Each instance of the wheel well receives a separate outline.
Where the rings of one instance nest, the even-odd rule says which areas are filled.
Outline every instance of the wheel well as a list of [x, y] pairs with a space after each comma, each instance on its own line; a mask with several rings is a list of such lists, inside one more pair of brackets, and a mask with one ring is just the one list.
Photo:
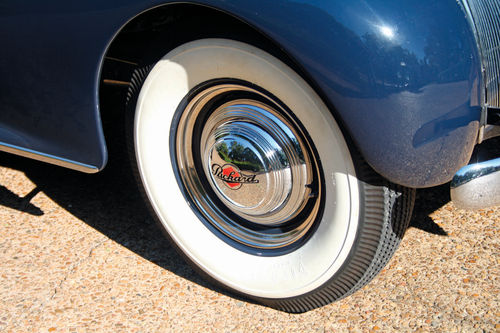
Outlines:
[[[112, 139], [122, 140], [115, 137], [123, 137], [123, 129], [119, 129], [117, 125], [124, 123], [120, 119], [124, 114], [127, 92], [132, 75], [136, 69], [155, 63], [170, 50], [183, 43], [197, 39], [213, 37], [234, 39], [249, 43], [267, 51], [288, 64], [299, 72], [295, 62], [278, 46], [269, 38], [255, 28], [229, 14], [206, 6], [187, 4], [173, 4], [157, 7], [147, 11], [134, 18], [122, 28], [109, 47], [102, 67], [99, 91], [99, 105], [105, 136], [108, 142]], [[108, 145], [108, 151], [112, 156], [115, 143]]]
[[323, 92], [302, 66], [295, 60], [278, 44], [271, 38], [257, 28], [230, 14], [207, 6], [190, 4], [168, 4], [144, 12], [127, 23], [116, 36], [107, 50], [101, 71], [101, 77], [99, 91], [99, 106], [103, 127], [111, 162], [114, 155], [120, 155], [125, 150], [125, 108], [130, 81], [135, 70], [154, 64], [170, 50], [186, 42], [204, 38], [227, 38], [250, 44], [266, 51], [286, 64], [304, 79], [316, 92], [329, 108], [339, 125], [350, 148], [355, 146], [335, 108], [325, 96]]
[[229, 14], [206, 6], [187, 4], [172, 4], [155, 8], [145, 12], [136, 17], [123, 27], [108, 49], [107, 57], [125, 57], [130, 61], [137, 63], [148, 61], [156, 61], [171, 49], [185, 42], [208, 37], [229, 38], [257, 44], [268, 52], [275, 53], [281, 57], [286, 55], [269, 38], [252, 26]]

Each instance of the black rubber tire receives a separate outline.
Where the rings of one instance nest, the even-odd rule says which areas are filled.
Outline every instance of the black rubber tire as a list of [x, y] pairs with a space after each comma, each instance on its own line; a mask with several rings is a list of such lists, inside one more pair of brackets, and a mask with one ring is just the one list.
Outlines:
[[322, 287], [312, 291], [306, 295], [284, 299], [263, 299], [259, 301], [274, 308], [293, 313], [300, 313], [317, 308], [349, 296], [370, 282], [387, 264], [397, 249], [409, 225], [415, 200], [416, 190], [391, 183], [384, 179], [372, 170], [360, 156], [354, 157], [358, 177], [362, 180], [359, 185], [362, 196], [361, 200], [365, 203], [360, 216], [357, 236], [348, 259], [340, 270], [326, 283]]
[[[350, 295], [371, 281], [389, 261], [397, 248], [409, 224], [415, 198], [415, 190], [391, 183], [374, 172], [356, 151], [351, 143], [350, 150], [358, 181], [360, 200], [359, 220], [356, 235], [348, 256], [340, 268], [328, 281], [317, 288], [299, 296], [284, 298], [267, 298], [246, 294], [228, 287], [211, 277], [186, 255], [172, 239], [167, 232], [166, 235], [174, 246], [195, 269], [209, 281], [231, 292], [247, 297], [267, 306], [292, 313], [301, 313], [330, 303]], [[133, 170], [146, 203], [154, 217], [164, 229], [148, 197], [145, 193], [137, 163], [133, 133], [135, 111], [137, 99], [145, 80], [154, 64], [142, 67], [136, 70], [132, 78], [127, 100], [127, 119], [128, 147]]]

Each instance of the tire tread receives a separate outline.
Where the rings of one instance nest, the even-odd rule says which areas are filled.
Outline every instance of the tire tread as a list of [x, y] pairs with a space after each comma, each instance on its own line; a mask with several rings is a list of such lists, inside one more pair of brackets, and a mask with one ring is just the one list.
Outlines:
[[261, 300], [264, 304], [287, 312], [300, 313], [314, 309], [344, 298], [352, 294], [370, 282], [391, 259], [399, 244], [409, 224], [415, 198], [415, 189], [411, 189], [388, 182], [375, 173], [362, 159], [356, 152], [353, 156], [356, 161], [358, 176], [361, 180], [360, 190], [365, 204], [363, 213], [360, 219], [361, 227], [359, 228], [355, 246], [351, 252], [351, 258], [337, 274], [321, 287], [305, 295], [282, 300], [270, 299]]

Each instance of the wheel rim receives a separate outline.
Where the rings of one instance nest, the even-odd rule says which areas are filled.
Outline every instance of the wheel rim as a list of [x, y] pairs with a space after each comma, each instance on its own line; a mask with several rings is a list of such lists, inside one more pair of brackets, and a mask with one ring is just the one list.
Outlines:
[[209, 227], [230, 244], [246, 251], [271, 254], [279, 250], [281, 255], [284, 249], [292, 250], [304, 243], [320, 214], [321, 186], [319, 164], [306, 133], [289, 110], [270, 94], [245, 82], [226, 81], [208, 82], [195, 88], [177, 111], [180, 115], [178, 123], [173, 124], [175, 135], [175, 164], [182, 189], [192, 203], [192, 207]]

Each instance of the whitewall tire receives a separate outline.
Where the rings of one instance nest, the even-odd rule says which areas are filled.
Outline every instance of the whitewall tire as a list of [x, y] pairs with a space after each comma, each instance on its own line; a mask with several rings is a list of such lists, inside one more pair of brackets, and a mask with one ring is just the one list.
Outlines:
[[301, 312], [320, 306], [351, 293], [369, 281], [390, 258], [407, 226], [415, 192], [383, 181], [355, 154], [351, 152], [337, 123], [321, 99], [307, 83], [289, 67], [271, 55], [251, 45], [226, 39], [203, 39], [186, 43], [172, 50], [150, 68], [137, 74], [132, 86], [133, 139], [137, 172], [148, 201], [155, 215], [173, 242], [193, 265], [222, 286], [271, 306], [291, 312]]

